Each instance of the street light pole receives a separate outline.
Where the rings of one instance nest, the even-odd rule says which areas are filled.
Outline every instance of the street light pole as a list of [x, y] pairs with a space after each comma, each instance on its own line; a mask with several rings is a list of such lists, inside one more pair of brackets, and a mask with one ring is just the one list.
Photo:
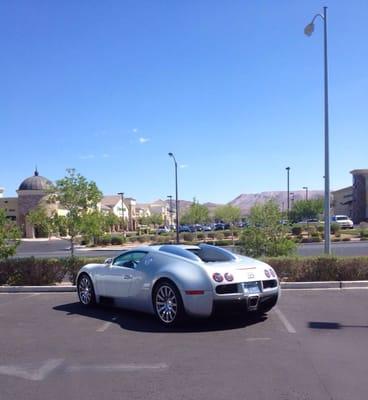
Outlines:
[[306, 191], [305, 196], [305, 200], [308, 201], [308, 187], [304, 186], [303, 189]]
[[175, 181], [176, 203], [176, 241], [178, 245], [179, 243], [179, 213], [178, 194], [178, 188], [177, 169], [177, 162], [173, 153], [169, 152], [168, 155], [173, 158], [175, 166]]
[[289, 221], [290, 205], [290, 180], [289, 182], [290, 167], [286, 167], [287, 173], [287, 217]]
[[124, 192], [120, 192], [117, 194], [121, 196], [122, 208], [122, 232], [124, 237]]
[[172, 195], [168, 195], [167, 198], [169, 198], [169, 208], [170, 220], [170, 224], [171, 226], [173, 222], [172, 219], [173, 210], [172, 205]]
[[327, 30], [327, 7], [323, 7], [323, 14], [316, 14], [313, 18], [310, 24], [305, 27], [304, 31], [307, 36], [311, 36], [314, 30], [314, 22], [317, 17], [323, 18], [324, 26], [324, 131], [325, 153], [325, 173], [324, 177], [325, 181], [324, 202], [324, 237], [325, 241], [324, 246], [324, 250], [325, 254], [331, 254], [330, 221], [330, 184], [329, 161], [329, 112], [328, 89], [328, 75]]

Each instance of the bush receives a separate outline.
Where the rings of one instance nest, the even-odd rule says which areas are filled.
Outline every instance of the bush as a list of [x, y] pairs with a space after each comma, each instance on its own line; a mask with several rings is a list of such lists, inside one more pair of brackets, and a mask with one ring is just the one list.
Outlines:
[[215, 232], [209, 232], [207, 235], [208, 238], [210, 239], [214, 239], [215, 237]]
[[302, 227], [300, 226], [293, 226], [291, 229], [292, 234], [296, 236], [297, 236], [301, 235], [302, 231]]
[[266, 258], [261, 259], [273, 267], [281, 279], [285, 280], [301, 282], [302, 281], [327, 281], [334, 280], [338, 281], [349, 280], [368, 280], [368, 257], [345, 257], [322, 256], [318, 257], [288, 257]]
[[364, 240], [367, 239], [368, 239], [368, 229], [361, 229], [360, 232], [360, 238]]
[[232, 236], [232, 232], [228, 230], [227, 230], [223, 232], [223, 234], [225, 238], [228, 238]]
[[317, 226], [317, 230], [319, 233], [323, 233], [324, 231], [324, 226], [323, 225], [319, 225]]
[[149, 236], [145, 235], [141, 235], [143, 236], [137, 236], [137, 241], [140, 243], [144, 243], [149, 241]]
[[59, 260], [62, 262], [63, 267], [64, 275], [66, 275], [72, 284], [75, 284], [76, 277], [81, 267], [82, 267], [87, 264], [96, 263], [98, 264], [103, 263], [106, 258], [105, 257], [101, 258], [100, 257], [96, 258], [86, 257], [70, 257]]
[[62, 259], [55, 259], [47, 258], [37, 259], [33, 257], [28, 258], [14, 258], [0, 261], [0, 285], [48, 285], [61, 282], [65, 274], [65, 270]]
[[349, 241], [352, 239], [349, 237], [345, 237], [341, 240], [344, 241]]
[[331, 233], [336, 235], [336, 232], [337, 234], [340, 230], [341, 229], [339, 224], [335, 222], [333, 224], [332, 222], [330, 229], [331, 229]]
[[192, 242], [194, 238], [194, 237], [193, 233], [192, 233], [187, 232], [183, 233], [183, 240], [187, 242]]
[[200, 240], [204, 240], [205, 238], [205, 234], [201, 232], [197, 234], [197, 239]]
[[224, 233], [222, 232], [215, 232], [215, 239], [218, 240], [223, 240], [225, 237]]
[[125, 238], [121, 236], [112, 236], [111, 239], [111, 244], [114, 245], [121, 245], [125, 242]]

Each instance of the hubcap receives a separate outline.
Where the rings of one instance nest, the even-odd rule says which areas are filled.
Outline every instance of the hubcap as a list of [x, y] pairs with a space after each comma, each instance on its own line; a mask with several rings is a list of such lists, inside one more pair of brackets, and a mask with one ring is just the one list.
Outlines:
[[160, 287], [156, 295], [155, 304], [157, 313], [160, 319], [165, 323], [171, 323], [175, 320], [177, 313], [177, 301], [175, 293], [171, 287], [165, 285]]
[[86, 305], [90, 303], [92, 298], [92, 286], [90, 280], [86, 277], [82, 277], [79, 282], [78, 289], [80, 299], [82, 303]]

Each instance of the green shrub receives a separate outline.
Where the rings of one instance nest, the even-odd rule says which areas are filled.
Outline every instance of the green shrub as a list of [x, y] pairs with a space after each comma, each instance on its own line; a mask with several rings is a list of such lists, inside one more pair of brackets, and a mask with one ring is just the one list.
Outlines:
[[341, 240], [344, 241], [349, 241], [352, 239], [349, 237], [345, 237]]
[[322, 225], [318, 225], [317, 227], [317, 231], [321, 233], [325, 232], [324, 231], [324, 226]]
[[204, 240], [205, 238], [205, 234], [201, 232], [197, 234], [197, 239], [200, 240]]
[[228, 230], [225, 230], [223, 233], [225, 238], [228, 238], [232, 236], [232, 232]]
[[111, 239], [111, 244], [114, 245], [121, 245], [125, 242], [125, 238], [122, 236], [112, 236]]
[[292, 234], [296, 236], [297, 236], [301, 235], [302, 231], [302, 227], [300, 226], [293, 226], [291, 229]]
[[192, 242], [194, 238], [194, 237], [193, 233], [188, 232], [184, 232], [186, 233], [183, 233], [183, 240], [187, 242]]
[[368, 229], [361, 229], [359, 234], [361, 239], [368, 239]]
[[94, 258], [90, 257], [67, 257], [69, 258], [60, 259], [61, 262], [63, 266], [63, 271], [64, 273], [68, 278], [72, 284], [75, 284], [76, 277], [81, 267], [82, 267], [87, 264], [98, 263], [103, 263], [106, 258], [104, 257], [98, 257]]
[[331, 229], [331, 233], [336, 235], [336, 233], [340, 231], [341, 228], [339, 224], [335, 222], [333, 224], [332, 222], [330, 229]]
[[207, 235], [208, 238], [210, 239], [214, 239], [215, 237], [215, 232], [209, 232]]
[[368, 257], [345, 257], [321, 256], [319, 257], [289, 257], [263, 258], [263, 260], [274, 268], [280, 278], [284, 280], [295, 281], [326, 281], [335, 280], [339, 281], [348, 280], [368, 280]]
[[340, 238], [341, 236], [341, 234], [338, 230], [335, 234], [336, 239], [337, 238]]
[[141, 243], [149, 242], [149, 236], [147, 235], [143, 235], [141, 236], [137, 236], [137, 240], [140, 244]]
[[28, 258], [14, 258], [0, 261], [0, 285], [48, 285], [61, 282], [65, 274], [65, 270], [62, 259], [47, 258], [37, 259], [33, 257]]
[[223, 240], [225, 237], [224, 233], [222, 232], [215, 232], [215, 239], [218, 240]]

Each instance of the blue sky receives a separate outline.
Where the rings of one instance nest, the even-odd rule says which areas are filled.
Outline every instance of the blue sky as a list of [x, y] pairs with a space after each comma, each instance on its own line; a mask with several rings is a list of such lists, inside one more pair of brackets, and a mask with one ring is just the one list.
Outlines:
[[96, 1], [92, 0], [38, 1], [2, 0], [0, 4], [0, 43], [2, 54], [0, 65], [0, 133], [1, 137], [0, 182], [8, 196], [14, 195], [19, 183], [32, 174], [36, 163], [41, 174], [53, 180], [64, 177], [66, 168], [72, 167], [96, 183], [106, 195], [122, 191], [142, 202], [162, 198], [174, 193], [174, 166], [167, 153], [174, 152], [179, 164], [179, 198], [190, 200], [195, 196], [199, 201], [228, 202], [241, 193], [286, 189], [286, 166], [290, 166], [290, 185], [292, 191], [307, 186], [311, 189], [323, 189], [324, 160], [323, 135], [323, 21], [317, 21], [314, 35], [308, 39], [303, 33], [304, 27], [324, 5], [329, 6], [329, 40], [331, 189], [351, 185], [350, 169], [368, 168], [367, 152], [368, 146], [368, 56], [366, 40], [368, 36], [368, 3], [364, 0], [339, 1], [209, 0], [152, 0]]

